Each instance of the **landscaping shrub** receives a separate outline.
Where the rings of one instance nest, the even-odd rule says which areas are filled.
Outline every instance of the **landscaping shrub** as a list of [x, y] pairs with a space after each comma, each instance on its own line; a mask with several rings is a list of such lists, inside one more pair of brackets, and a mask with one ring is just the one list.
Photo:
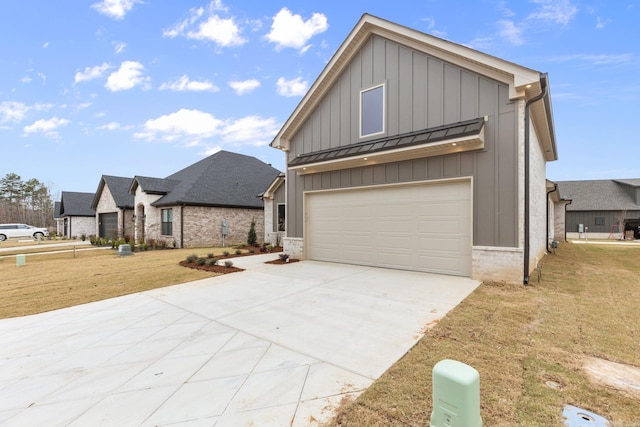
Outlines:
[[210, 258], [214, 258], [214, 254], [212, 253], [208, 253], [207, 256], [207, 258], [212, 259]]
[[233, 262], [231, 260], [227, 260], [224, 262], [224, 266], [227, 268], [229, 268], [233, 267]]
[[213, 266], [217, 265], [218, 261], [216, 258], [211, 258], [206, 261], [206, 265], [209, 266]]
[[230, 252], [228, 251], [224, 251], [223, 253], [223, 257], [224, 255], [225, 257], [230, 255]]
[[197, 260], [197, 264], [200, 266], [204, 266], [206, 264], [207, 260], [206, 258], [198, 258]]
[[82, 241], [86, 241], [87, 236], [86, 233], [82, 233], [81, 235], [81, 239]]
[[235, 252], [236, 255], [239, 255], [243, 252], [239, 249], [237, 249]]
[[196, 261], [198, 258], [199, 257], [195, 254], [190, 254], [192, 255], [187, 256], [186, 260], [188, 263], [192, 263]]
[[279, 254], [279, 260], [283, 262], [287, 262], [289, 258], [289, 255], [284, 253], [280, 253], [282, 254]]
[[252, 220], [248, 234], [247, 241], [248, 245], [253, 246], [255, 246], [257, 242], [257, 235], [255, 229], [255, 220]]

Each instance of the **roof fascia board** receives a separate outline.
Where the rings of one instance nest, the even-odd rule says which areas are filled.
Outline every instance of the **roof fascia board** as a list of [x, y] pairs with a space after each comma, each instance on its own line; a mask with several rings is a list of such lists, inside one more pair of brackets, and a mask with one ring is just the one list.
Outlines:
[[279, 188], [282, 184], [284, 182], [285, 178], [284, 174], [280, 174], [271, 184], [263, 194], [259, 196], [263, 198], [264, 199], [271, 199], [274, 197], [275, 193]]

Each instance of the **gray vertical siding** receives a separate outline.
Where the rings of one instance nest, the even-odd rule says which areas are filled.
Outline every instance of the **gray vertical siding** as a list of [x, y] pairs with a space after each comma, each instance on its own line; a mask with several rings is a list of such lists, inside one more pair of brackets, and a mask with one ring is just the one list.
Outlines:
[[275, 192], [274, 194], [272, 210], [273, 210], [272, 217], [273, 219], [272, 230], [278, 231], [278, 204], [285, 204], [285, 186], [281, 185]]
[[[607, 233], [611, 232], [611, 225], [618, 224], [618, 218], [621, 214], [621, 211], [567, 211], [565, 219], [565, 227], [567, 232], [578, 232], [578, 224], [582, 224], [587, 227], [589, 232]], [[640, 218], [640, 211], [627, 211], [626, 216], [627, 219], [636, 219]], [[595, 225], [595, 217], [604, 217], [604, 225]], [[618, 232], [617, 228], [615, 231]]]
[[292, 171], [288, 176], [289, 205], [292, 209], [287, 216], [287, 234], [292, 237], [303, 237], [303, 191], [329, 189], [473, 176], [474, 214], [474, 245], [516, 247], [518, 243], [517, 144], [517, 104], [508, 100], [508, 86], [377, 36], [373, 36], [367, 41], [291, 141], [290, 160], [299, 154], [351, 144], [359, 142], [359, 91], [379, 83], [386, 83], [386, 135], [393, 135], [485, 116], [490, 117], [485, 126], [485, 149], [477, 152], [461, 153], [310, 175], [298, 176]]

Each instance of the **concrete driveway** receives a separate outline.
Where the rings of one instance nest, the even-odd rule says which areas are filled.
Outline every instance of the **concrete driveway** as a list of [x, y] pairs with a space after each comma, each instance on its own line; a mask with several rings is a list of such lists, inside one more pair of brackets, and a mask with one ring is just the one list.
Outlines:
[[306, 261], [281, 266], [263, 264], [276, 257], [270, 254], [234, 259], [234, 263], [246, 271], [26, 317], [0, 320], [0, 424], [10, 426], [45, 425], [51, 426], [138, 425], [240, 426], [244, 425], [305, 426], [328, 420], [342, 398], [358, 395], [412, 347], [433, 322], [445, 315], [480, 284], [467, 278]]

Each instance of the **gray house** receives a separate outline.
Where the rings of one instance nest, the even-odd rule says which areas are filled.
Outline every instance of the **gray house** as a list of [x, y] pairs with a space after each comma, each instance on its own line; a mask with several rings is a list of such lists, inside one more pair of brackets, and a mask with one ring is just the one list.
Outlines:
[[96, 213], [92, 206], [95, 193], [73, 192], [62, 191], [61, 195], [60, 208], [61, 229], [59, 234], [66, 237], [79, 237], [84, 234], [86, 236], [95, 234], [96, 224]]
[[252, 221], [255, 221], [256, 236], [264, 236], [264, 205], [262, 200], [258, 197], [271, 182], [280, 174], [278, 170], [254, 157], [225, 151], [220, 151], [165, 178], [158, 178], [138, 176], [134, 177], [128, 190], [135, 203], [135, 237], [137, 241], [153, 239], [178, 247], [200, 247], [238, 244], [247, 242], [247, 235]]
[[260, 196], [264, 203], [264, 219], [265, 223], [264, 232], [264, 241], [272, 245], [282, 245], [282, 240], [285, 234], [286, 224], [285, 181], [285, 173], [280, 173]]
[[91, 208], [95, 210], [96, 221], [95, 235], [106, 238], [121, 238], [127, 236], [133, 237], [133, 214], [134, 198], [128, 191], [132, 181], [132, 178], [103, 175], [100, 180], [99, 184], [91, 205]]
[[618, 179], [608, 180], [561, 181], [557, 183], [561, 197], [572, 200], [566, 207], [565, 225], [567, 233], [567, 238], [612, 238], [619, 239], [624, 237], [632, 239], [639, 238], [640, 226], [640, 179]]
[[270, 146], [282, 150], [286, 158], [286, 223], [285, 252], [301, 258], [527, 283], [532, 270], [545, 253], [554, 228], [547, 232], [549, 210], [547, 206], [546, 162], [558, 159], [547, 75], [483, 53], [367, 14], [359, 21], [275, 137]]

